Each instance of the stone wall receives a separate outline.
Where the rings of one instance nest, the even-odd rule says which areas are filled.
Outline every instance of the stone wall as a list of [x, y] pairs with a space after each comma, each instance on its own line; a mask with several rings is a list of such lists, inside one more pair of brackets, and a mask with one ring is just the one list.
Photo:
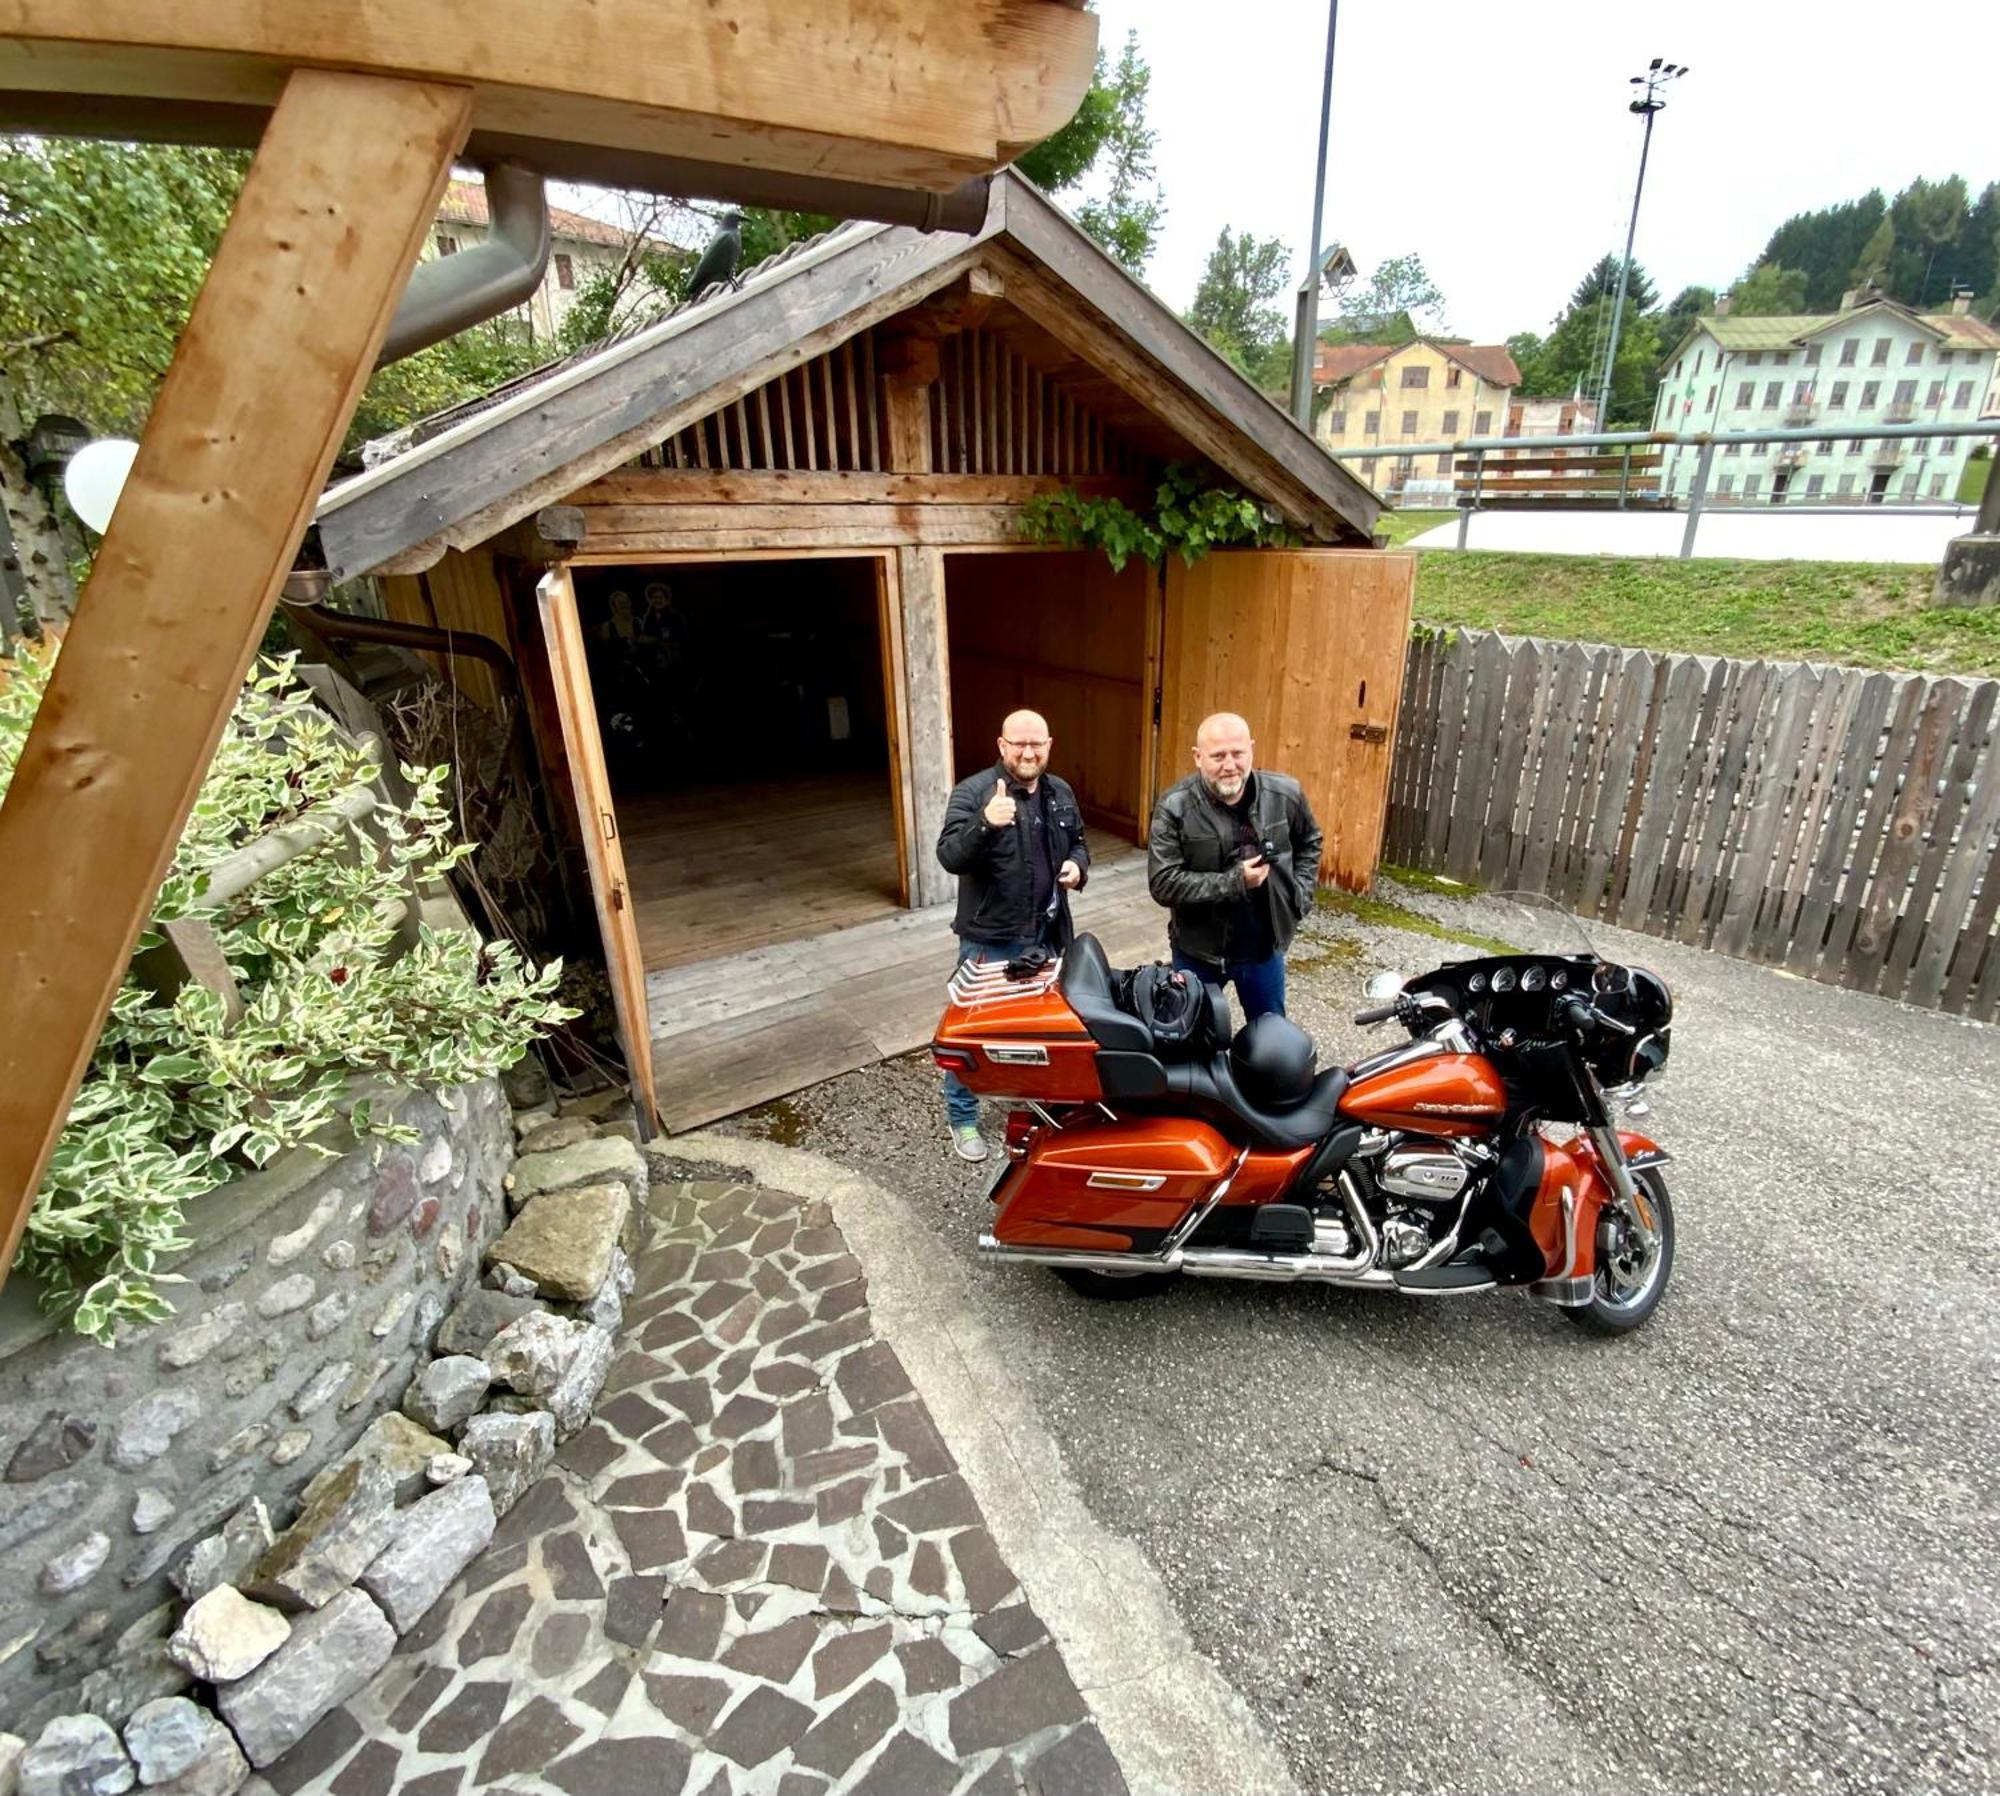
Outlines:
[[373, 1420], [398, 1406], [448, 1307], [478, 1280], [483, 1250], [508, 1222], [500, 1191], [514, 1152], [510, 1112], [496, 1080], [441, 1094], [402, 1093], [394, 1113], [420, 1134], [415, 1144], [360, 1146], [335, 1159], [303, 1152], [209, 1194], [189, 1207], [193, 1250], [175, 1264], [174, 1317], [103, 1348], [59, 1330], [37, 1311], [23, 1279], [0, 1292], [0, 1729], [33, 1734], [50, 1715], [82, 1709], [120, 1725], [138, 1705], [188, 1682], [164, 1657], [178, 1594], [169, 1579], [197, 1543], [255, 1498], [274, 1514], [290, 1514], [305, 1483], [348, 1450]]

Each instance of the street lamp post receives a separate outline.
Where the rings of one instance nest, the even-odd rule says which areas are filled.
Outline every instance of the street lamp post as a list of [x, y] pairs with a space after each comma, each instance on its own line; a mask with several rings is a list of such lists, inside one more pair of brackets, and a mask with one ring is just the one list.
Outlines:
[[1331, 97], [1338, 0], [1330, 0], [1311, 235], [1311, 252], [1296, 314], [1291, 397], [1293, 415], [1303, 429], [1312, 430], [1313, 371], [1316, 359], [1317, 301], [1321, 277], [1321, 239], [1326, 169], [1329, 143]]
[[1655, 56], [1646, 74], [1630, 78], [1630, 84], [1643, 87], [1644, 93], [1630, 102], [1629, 111], [1645, 116], [1642, 150], [1623, 260], [1621, 264], [1599, 392], [1598, 428], [1608, 428], [1613, 369], [1632, 262], [1636, 227], [1655, 115], [1666, 103], [1661, 94], [1666, 84], [1690, 72], [1685, 65], [1672, 65]]

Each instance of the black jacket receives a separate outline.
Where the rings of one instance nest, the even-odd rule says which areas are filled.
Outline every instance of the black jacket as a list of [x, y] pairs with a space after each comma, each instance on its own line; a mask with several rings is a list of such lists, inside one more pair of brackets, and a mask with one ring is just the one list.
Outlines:
[[[940, 865], [958, 876], [958, 898], [954, 929], [961, 938], [981, 942], [1043, 942], [1054, 948], [1065, 948], [1073, 936], [1067, 892], [1057, 886], [1055, 917], [1046, 920], [1034, 913], [1025, 808], [1029, 802], [1022, 787], [998, 763], [960, 782], [949, 798], [936, 850]], [[1073, 860], [1087, 879], [1089, 860], [1082, 817], [1072, 788], [1058, 776], [1044, 772], [1038, 783], [1046, 792], [1053, 867], [1058, 873], [1064, 860]], [[987, 823], [982, 812], [1002, 779], [1017, 801], [1017, 819], [1011, 827], [996, 829]]]
[[[1183, 954], [1222, 965], [1232, 959], [1231, 916], [1246, 891], [1236, 853], [1236, 822], [1211, 795], [1199, 774], [1191, 774], [1162, 795], [1155, 806], [1149, 830], [1148, 882], [1154, 900], [1170, 909], [1169, 938]], [[1250, 897], [1267, 903], [1273, 940], [1278, 953], [1285, 952], [1314, 900], [1323, 835], [1297, 780], [1261, 768], [1251, 775], [1254, 820], [1271, 869], [1270, 877]]]

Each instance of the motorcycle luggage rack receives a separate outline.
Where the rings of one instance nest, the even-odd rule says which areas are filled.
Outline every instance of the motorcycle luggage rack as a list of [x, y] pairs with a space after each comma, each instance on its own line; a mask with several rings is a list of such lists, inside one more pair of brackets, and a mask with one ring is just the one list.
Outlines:
[[1035, 973], [1022, 979], [1008, 979], [1004, 963], [997, 961], [977, 962], [968, 960], [960, 964], [948, 984], [948, 994], [953, 1004], [969, 1008], [1043, 994], [1055, 986], [1059, 978], [1062, 962], [1057, 957]]

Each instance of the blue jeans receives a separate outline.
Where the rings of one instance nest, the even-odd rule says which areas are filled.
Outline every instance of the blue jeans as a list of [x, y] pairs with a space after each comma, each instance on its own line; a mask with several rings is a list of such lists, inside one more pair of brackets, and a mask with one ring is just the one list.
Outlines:
[[[945, 1106], [950, 1126], [976, 1125], [978, 1120], [978, 1099], [953, 1072], [945, 1071], [942, 1081]], [[979, 962], [1010, 961], [1026, 953], [1033, 944], [1020, 942], [1006, 943], [975, 942], [960, 938], [957, 960], [961, 966], [969, 959]]]
[[1234, 984], [1245, 1023], [1261, 1015], [1285, 1013], [1285, 963], [1282, 953], [1274, 953], [1263, 961], [1227, 964], [1219, 969], [1212, 964], [1193, 959], [1175, 950], [1171, 963], [1178, 970], [1195, 974], [1212, 984]]

